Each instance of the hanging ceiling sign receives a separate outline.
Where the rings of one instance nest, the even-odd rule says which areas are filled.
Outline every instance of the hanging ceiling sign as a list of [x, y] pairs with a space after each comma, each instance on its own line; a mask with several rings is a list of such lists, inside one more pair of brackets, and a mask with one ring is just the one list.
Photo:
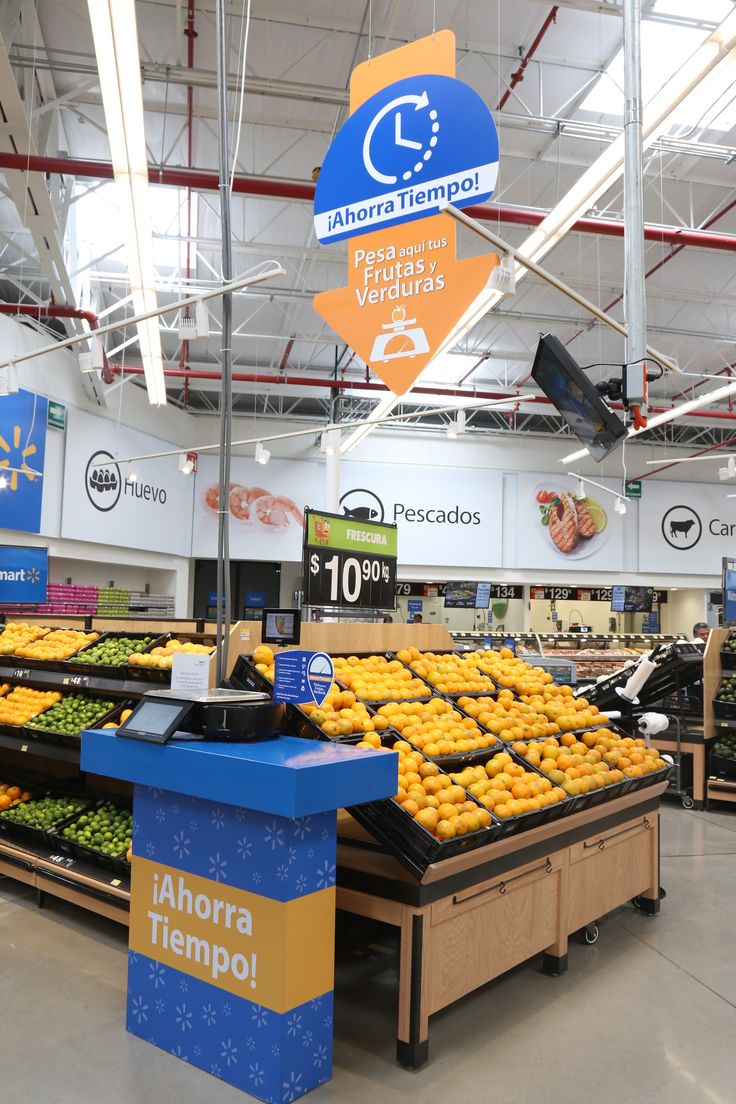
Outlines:
[[456, 223], [441, 210], [448, 201], [460, 207], [489, 198], [495, 186], [498, 167], [498, 139], [492, 117], [479, 95], [455, 77], [455, 38], [451, 31], [443, 31], [363, 63], [352, 74], [350, 89], [351, 115], [329, 149], [316, 186], [314, 217], [317, 237], [324, 243], [348, 239], [348, 286], [321, 293], [314, 298], [315, 309], [396, 395], [405, 393], [451, 335], [486, 286], [498, 259], [494, 254], [458, 261], [456, 254]]

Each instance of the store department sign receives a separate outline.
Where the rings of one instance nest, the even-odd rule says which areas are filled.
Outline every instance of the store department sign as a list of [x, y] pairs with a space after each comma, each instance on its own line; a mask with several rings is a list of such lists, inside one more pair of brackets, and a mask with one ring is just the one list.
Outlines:
[[70, 407], [65, 446], [64, 492], [61, 525], [62, 537], [189, 556], [191, 544], [192, 503], [194, 491], [193, 480], [178, 472], [178, 455], [136, 463], [138, 478], [135, 482], [126, 481], [124, 467], [117, 459], [172, 449], [172, 444], [126, 426], [117, 427], [109, 421]]
[[0, 397], [0, 516], [0, 528], [40, 533], [43, 490], [47, 411], [47, 399], [20, 389], [17, 393]]
[[642, 505], [639, 516], [639, 572], [652, 571], [720, 575], [723, 557], [732, 553], [736, 536], [736, 499], [729, 499], [730, 485], [661, 482], [647, 481], [643, 485]]
[[39, 604], [46, 602], [48, 577], [48, 549], [23, 546], [0, 545], [0, 604]]
[[498, 167], [498, 139], [491, 115], [479, 95], [455, 78], [455, 38], [451, 32], [443, 31], [365, 62], [352, 73], [350, 88], [351, 115], [330, 148], [320, 172], [315, 197], [315, 231], [323, 243], [348, 238], [348, 285], [315, 296], [313, 307], [395, 394], [405, 394], [486, 286], [498, 258], [493, 254], [457, 261], [456, 223], [440, 211], [448, 201], [460, 207], [488, 198], [494, 189]]

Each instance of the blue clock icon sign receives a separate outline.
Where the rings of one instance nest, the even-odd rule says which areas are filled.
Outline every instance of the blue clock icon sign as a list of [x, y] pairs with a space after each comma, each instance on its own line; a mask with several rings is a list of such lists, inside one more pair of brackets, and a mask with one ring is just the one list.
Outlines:
[[[420, 95], [410, 94], [397, 97], [386, 104], [373, 116], [366, 130], [362, 150], [364, 166], [369, 175], [379, 183], [389, 185], [399, 183], [399, 173], [403, 181], [409, 181], [413, 175], [420, 172], [431, 158], [437, 144], [440, 127], [437, 110], [431, 108], [428, 95], [425, 90]], [[411, 154], [411, 160], [407, 166], [407, 153]]]

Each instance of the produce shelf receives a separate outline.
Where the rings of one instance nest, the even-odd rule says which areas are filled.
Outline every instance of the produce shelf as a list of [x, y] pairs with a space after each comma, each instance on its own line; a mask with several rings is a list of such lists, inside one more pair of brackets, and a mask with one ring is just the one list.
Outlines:
[[[0, 873], [36, 888], [39, 894], [50, 894], [80, 905], [123, 924], [127, 924], [130, 898], [130, 877], [102, 869], [88, 862], [62, 854], [43, 845], [0, 839]], [[38, 903], [44, 903], [42, 895]]]
[[35, 734], [32, 738], [23, 730], [17, 735], [11, 733], [9, 728], [5, 727], [0, 730], [0, 748], [4, 748], [14, 751], [55, 760], [79, 764], [80, 756], [80, 747], [63, 746], [46, 742], [37, 738]]

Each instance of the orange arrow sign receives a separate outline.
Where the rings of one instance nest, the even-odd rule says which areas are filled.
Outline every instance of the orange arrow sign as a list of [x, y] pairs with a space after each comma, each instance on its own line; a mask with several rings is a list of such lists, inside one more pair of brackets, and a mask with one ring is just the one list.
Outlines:
[[[440, 214], [348, 239], [348, 286], [316, 295], [313, 302], [318, 313], [397, 395], [408, 391], [431, 359], [448, 340], [487, 285], [491, 272], [500, 259], [494, 254], [458, 261], [456, 254], [456, 223], [448, 215]], [[442, 31], [364, 62], [352, 72], [350, 88], [350, 109], [353, 114], [373, 93], [406, 76], [425, 73], [455, 75], [455, 38], [451, 31]]]
[[314, 308], [396, 395], [406, 393], [485, 287], [499, 258], [494, 254], [458, 261], [456, 255], [456, 224], [447, 215], [438, 215], [351, 239], [348, 244], [348, 286], [319, 294], [314, 299]]

